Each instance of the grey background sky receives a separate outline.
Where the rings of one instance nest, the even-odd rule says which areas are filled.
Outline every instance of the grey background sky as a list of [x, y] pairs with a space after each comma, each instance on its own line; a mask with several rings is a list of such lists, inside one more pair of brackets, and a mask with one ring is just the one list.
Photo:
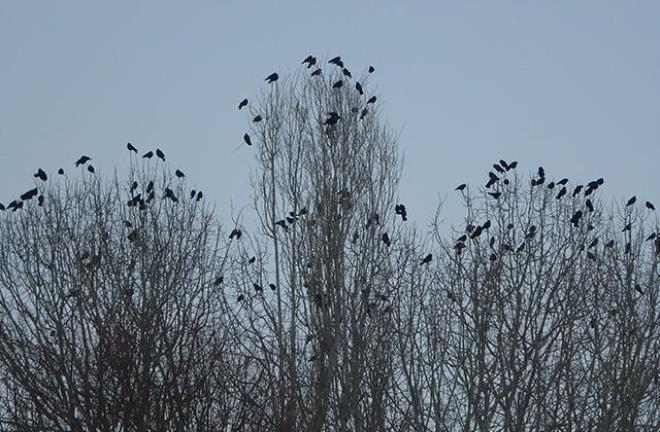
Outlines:
[[606, 182], [603, 198], [623, 199], [633, 194], [660, 203], [660, 1], [445, 2], [441, 1], [204, 1], [188, 2], [146, 1], [4, 1], [0, 2], [0, 202], [6, 204], [33, 185], [32, 175], [38, 166], [53, 174], [61, 165], [72, 172], [74, 161], [82, 154], [91, 155], [98, 170], [106, 174], [129, 163], [125, 143], [131, 140], [141, 150], [163, 148], [173, 169], [182, 168], [226, 216], [230, 197], [237, 207], [250, 204], [247, 175], [253, 152], [240, 146], [249, 120], [235, 109], [241, 98], [254, 96], [268, 73], [294, 71], [308, 53], [321, 57], [340, 55], [351, 70], [359, 71], [373, 63], [377, 70], [373, 77], [385, 121], [401, 132], [400, 145], [406, 160], [400, 195], [410, 214], [422, 227], [429, 222], [440, 197], [448, 197], [444, 214], [450, 224], [460, 222], [459, 198], [452, 191], [457, 183], [484, 184], [490, 165], [500, 158], [519, 160], [521, 172], [528, 173], [542, 163], [549, 175], [586, 181], [603, 176]]

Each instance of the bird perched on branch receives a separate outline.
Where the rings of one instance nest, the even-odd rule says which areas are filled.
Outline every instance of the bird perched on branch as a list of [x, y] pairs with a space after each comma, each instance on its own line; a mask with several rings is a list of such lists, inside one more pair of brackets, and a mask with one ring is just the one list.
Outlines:
[[138, 152], [137, 148], [133, 146], [129, 141], [127, 144], [127, 149], [132, 152], [136, 153]]
[[160, 149], [156, 149], [156, 156], [162, 160], [163, 161], [165, 161], [165, 155]]
[[310, 55], [306, 57], [301, 64], [305, 64], [306, 62], [308, 69], [315, 65], [317, 60], [315, 56]]
[[245, 143], [249, 146], [251, 146], [252, 145], [250, 136], [246, 133], [243, 138]]
[[42, 180], [43, 181], [47, 181], [47, 175], [40, 167], [37, 172], [34, 175], [35, 178], [38, 178]]
[[334, 64], [339, 67], [342, 68], [344, 67], [344, 63], [342, 61], [340, 56], [337, 56], [328, 61], [329, 64]]
[[277, 73], [273, 73], [264, 79], [270, 84], [278, 80], [279, 77]]
[[91, 160], [91, 158], [87, 156], [83, 155], [75, 162], [75, 166], [78, 167], [78, 166], [83, 165], [87, 162]]
[[427, 255], [426, 255], [420, 263], [420, 265], [427, 264], [431, 262], [433, 257], [434, 256], [430, 253]]
[[248, 98], [244, 99], [239, 103], [238, 108], [240, 110], [244, 107], [248, 105]]

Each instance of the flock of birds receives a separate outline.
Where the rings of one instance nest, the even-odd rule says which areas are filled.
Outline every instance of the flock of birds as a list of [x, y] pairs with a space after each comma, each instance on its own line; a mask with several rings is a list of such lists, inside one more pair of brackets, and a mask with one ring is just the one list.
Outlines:
[[[579, 184], [574, 187], [571, 193], [572, 198], [578, 197], [582, 193], [585, 198], [584, 205], [573, 213], [569, 220], [574, 228], [579, 228], [584, 215], [595, 211], [593, 203], [590, 197], [604, 182], [603, 177], [589, 182], [585, 185]], [[544, 187], [549, 191], [558, 190], [554, 198], [558, 201], [569, 194], [567, 178], [546, 183], [546, 174], [543, 167], [539, 167], [535, 177], [531, 179], [531, 188], [540, 188]], [[487, 220], [480, 225], [467, 224], [465, 233], [457, 238], [453, 246], [459, 256], [468, 244], [468, 239], [473, 240], [478, 238], [491, 227], [491, 221]], [[510, 182], [503, 174], [517, 167], [517, 160], [509, 163], [502, 159], [492, 166], [497, 173], [490, 171], [485, 186], [486, 190], [494, 188], [500, 182], [507, 186]], [[536, 225], [530, 225], [526, 230], [523, 243], [516, 247], [506, 243], [502, 244], [500, 253], [505, 252], [512, 252], [519, 253], [524, 251], [527, 241], [533, 238], [537, 232]], [[599, 243], [598, 237], [594, 237], [586, 248], [588, 259], [596, 261], [598, 256], [592, 251]], [[655, 240], [655, 248], [656, 254], [660, 254], [660, 233], [653, 232], [645, 238], [646, 242]], [[629, 232], [632, 228], [632, 211], [626, 211], [626, 220], [621, 232]], [[499, 258], [495, 249], [496, 237], [490, 237], [489, 242], [493, 251], [490, 256], [490, 261], [495, 261]], [[497, 201], [502, 196], [504, 188], [497, 188], [497, 190], [486, 192]], [[631, 196], [626, 203], [626, 209], [630, 209], [637, 203], [637, 196]], [[655, 205], [649, 201], [645, 201], [645, 207], [650, 211], [655, 211]], [[468, 184], [459, 184], [455, 189], [463, 194]], [[615, 247], [615, 240], [610, 240], [603, 245], [607, 249]], [[625, 254], [630, 253], [633, 248], [629, 240], [625, 245]], [[593, 224], [587, 224], [587, 232], [594, 229]], [[507, 224], [507, 231], [514, 228], [513, 224]], [[643, 293], [637, 284], [635, 288], [638, 292]]]
[[[333, 89], [338, 90], [344, 87], [345, 82], [352, 78], [352, 74], [345, 66], [340, 56], [336, 56], [327, 62], [337, 67], [341, 70], [342, 78], [334, 82], [331, 86]], [[354, 112], [360, 112], [359, 118], [361, 120], [365, 118], [369, 112], [368, 107], [371, 104], [375, 104], [377, 100], [377, 96], [373, 95], [367, 99], [364, 107], [360, 110], [356, 108]], [[323, 123], [325, 126], [334, 126], [341, 120], [341, 116], [335, 111], [327, 112], [327, 117]], [[310, 55], [305, 58], [301, 64], [305, 64], [309, 70], [313, 66], [317, 65], [317, 57]], [[265, 81], [269, 84], [275, 83], [279, 78], [278, 73], [274, 72], [266, 77]], [[356, 81], [354, 86], [359, 95], [364, 97], [364, 90], [360, 82]], [[320, 67], [316, 67], [310, 74], [311, 77], [321, 77], [323, 72]], [[249, 101], [245, 97], [238, 105], [238, 111], [249, 105]], [[246, 145], [251, 146], [252, 142], [250, 135], [246, 132], [243, 137], [243, 140]], [[255, 123], [261, 122], [264, 118], [258, 114], [251, 120]], [[369, 66], [368, 71], [371, 75], [375, 70], [373, 66]]]

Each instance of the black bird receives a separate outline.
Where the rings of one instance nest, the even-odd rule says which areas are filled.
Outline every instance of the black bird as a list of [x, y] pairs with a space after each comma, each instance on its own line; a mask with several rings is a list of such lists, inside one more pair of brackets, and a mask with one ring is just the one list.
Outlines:
[[599, 241], [598, 237], [597, 239], [596, 237], [589, 245], [588, 247], [591, 248], [596, 247]]
[[329, 125], [335, 125], [341, 117], [335, 112], [329, 112], [328, 115], [329, 116], [324, 123], [324, 124]]
[[391, 244], [390, 238], [389, 237], [387, 233], [383, 233], [381, 238], [385, 245], [389, 247]]
[[615, 241], [613, 240], [611, 240], [605, 244], [605, 248], [611, 248], [615, 245]]
[[646, 241], [650, 241], [656, 238], [657, 234], [655, 233], [653, 233], [649, 235], [645, 240]]
[[538, 176], [541, 177], [545, 177], [545, 172], [543, 167], [541, 166], [540, 165], [538, 169], [537, 173], [538, 171]]
[[343, 74], [344, 75], [350, 78], [352, 77], [352, 75], [348, 69], [345, 68], [342, 70]]
[[154, 154], [153, 151], [150, 151], [146, 153], [141, 157], [145, 158], [150, 159], [152, 158]]
[[499, 164], [493, 164], [493, 168], [499, 173], [504, 173], [505, 171], [504, 167], [503, 169]]
[[287, 221], [283, 219], [275, 222], [275, 225], [280, 226], [285, 232], [288, 231], [288, 227], [286, 222]]
[[631, 223], [627, 223], [622, 230], [622, 232], [629, 231], [631, 230]]
[[278, 80], [279, 77], [277, 73], [271, 73], [267, 78], [266, 76], [265, 81], [268, 81], [269, 84], [274, 82]]
[[362, 120], [368, 113], [368, 109], [366, 108], [364, 108], [361, 113], [360, 116], [360, 120]]
[[154, 186], [154, 182], [152, 181], [150, 181], [147, 186], [146, 191], [147, 193], [151, 193], [149, 192], [153, 191]]
[[238, 240], [239, 240], [242, 235], [242, 231], [238, 229], [234, 228], [230, 234], [229, 238], [232, 239], [235, 237], [237, 241]]
[[501, 196], [501, 192], [489, 192], [488, 194], [490, 195], [497, 200]]
[[645, 204], [646, 207], [651, 210], [655, 210], [655, 208], [653, 204], [649, 201], [646, 201]]
[[467, 237], [467, 236], [468, 235], [464, 234], [462, 235], [458, 238], [457, 239], [456, 241], [458, 242], [462, 242], [466, 241]]
[[488, 220], [482, 225], [482, 229], [487, 230], [491, 227], [491, 222], [492, 221]]
[[556, 197], [557, 200], [561, 199], [567, 192], [567, 190], [565, 186], [563, 186], [561, 190], [559, 192]]
[[176, 177], [181, 178], [185, 177], [185, 175], [182, 171], [181, 172], [178, 168], [175, 172]]
[[272, 291], [276, 291], [277, 290], [277, 286], [275, 284], [271, 283], [269, 283], [269, 287]]
[[170, 188], [166, 187], [165, 189], [165, 193], [164, 198], [168, 198], [172, 201], [176, 203], [178, 200], [174, 193]]
[[163, 152], [159, 149], [157, 149], [156, 152], [156, 156], [160, 158], [163, 161], [165, 161], [165, 156]]
[[133, 181], [133, 182], [130, 187], [129, 192], [132, 192], [136, 190], [138, 186], [138, 182], [137, 181]]
[[373, 96], [368, 99], [367, 104], [372, 104], [376, 102], [377, 98], [376, 96]]
[[579, 210], [575, 212], [571, 218], [570, 221], [575, 227], [577, 227], [580, 219], [582, 218], [583, 214], [581, 210]]
[[312, 67], [311, 66], [315, 65], [317, 60], [315, 56], [310, 55], [306, 57], [301, 64], [303, 64], [307, 63], [307, 67], [308, 69]]
[[454, 190], [458, 191], [462, 191], [461, 192], [465, 189], [467, 185], [464, 183], [462, 184], [461, 184], [454, 189]]
[[361, 95], [365, 94], [363, 92], [363, 89], [360, 83], [358, 82], [357, 81], [355, 87], [359, 94]]
[[203, 193], [202, 191], [198, 191], [197, 194], [196, 201], [199, 202], [203, 197]]
[[248, 146], [250, 146], [252, 145], [251, 141], [250, 136], [246, 133], [243, 138], [245, 142]]
[[44, 202], [44, 197], [43, 195], [39, 195], [38, 198], [38, 206], [42, 207]]
[[37, 172], [34, 175], [35, 178], [38, 178], [42, 180], [43, 181], [47, 181], [47, 175], [40, 167]]
[[554, 189], [555, 185], [555, 183], [554, 182], [550, 182], [547, 186], [548, 189], [550, 190]]
[[253, 118], [253, 122], [256, 123], [261, 122], [263, 119], [261, 115], [258, 115]]
[[327, 63], [331, 64], [335, 64], [341, 68], [345, 67], [342, 61], [340, 56], [338, 56], [333, 58]]
[[540, 177], [536, 180], [536, 184], [538, 185], [542, 185], [545, 181], [545, 177], [543, 176], [541, 177]]
[[600, 178], [596, 180], [596, 182], [599, 186], [602, 185], [603, 185], [604, 181], [604, 179], [602, 178]]
[[490, 176], [489, 180], [485, 185], [486, 188], [489, 188], [499, 180], [499, 177], [498, 177], [494, 174], [491, 172], [489, 172], [489, 176]]
[[255, 291], [255, 292], [259, 293], [263, 293], [263, 287], [256, 283], [253, 283], [253, 287]]
[[372, 66], [369, 66], [368, 71], [369, 73], [373, 73], [375, 70], [376, 69]]
[[427, 264], [431, 262], [433, 257], [433, 256], [430, 252], [420, 263], [420, 265]]
[[237, 302], [242, 302], [244, 299], [245, 298], [243, 294], [241, 294], [237, 296]]
[[519, 253], [523, 252], [525, 248], [525, 244], [524, 242], [517, 248], [516, 252]]
[[397, 204], [395, 207], [395, 214], [400, 215], [402, 219], [402, 221], [407, 221], [407, 211], [404, 204]]
[[196, 194], [196, 190], [193, 189], [190, 194], [190, 199], [194, 199], [194, 198]]
[[577, 185], [572, 194], [573, 198], [574, 197], [578, 194], [579, 194], [583, 187], [583, 185]]
[[644, 294], [639, 284], [635, 284], [634, 287], [635, 290], [639, 293], [643, 295]]
[[508, 163], [502, 159], [501, 160], [500, 158], [499, 163], [503, 169], [504, 168], [507, 172], [510, 169]]
[[471, 239], [474, 239], [480, 236], [483, 230], [482, 226], [477, 226], [472, 232], [470, 236]]
[[316, 76], [320, 76], [322, 72], [323, 71], [319, 68], [316, 69], [316, 70], [311, 73], [312, 78], [313, 77]]
[[632, 206], [636, 201], [636, 196], [632, 196], [627, 202], [626, 207]]
[[512, 161], [514, 162], [509, 163], [509, 165], [507, 169], [507, 171], [513, 169], [515, 169], [517, 167], [518, 163], [517, 161]]
[[562, 185], [563, 186], [567, 184], [568, 180], [568, 178], [562, 178], [561, 180], [557, 182], [558, 185]]
[[60, 175], [64, 175], [64, 171], [61, 167], [58, 171], [59, 176]]
[[489, 258], [491, 262], [495, 262], [497, 259], [497, 254], [493, 253], [492, 253]]
[[87, 168], [88, 171], [93, 174], [95, 173], [95, 170], [93, 166], [92, 165], [88, 165]]
[[0, 204], [0, 211], [4, 211], [6, 210], [5, 206], [1, 203]]
[[136, 153], [138, 152], [137, 148], [133, 146], [129, 141], [127, 144], [127, 149], [132, 152]]
[[77, 167], [82, 164], [84, 164], [90, 160], [91, 160], [91, 158], [87, 156], [83, 155], [75, 162], [75, 166]]
[[536, 227], [535, 225], [531, 225], [528, 230], [528, 231], [525, 236], [525, 239], [530, 239], [534, 237], [536, 233]]
[[218, 286], [222, 284], [224, 280], [224, 277], [221, 275], [215, 279], [214, 284], [216, 286]]
[[344, 81], [340, 80], [336, 82], [331, 86], [335, 89], [341, 88], [343, 84], [343, 82]]
[[593, 212], [594, 210], [593, 204], [591, 200], [589, 199], [587, 199], [585, 203], [586, 206], [590, 212]]
[[288, 216], [287, 218], [286, 216], [286, 221], [290, 224], [296, 223], [295, 222], [297, 219], [293, 217]]
[[20, 196], [21, 200], [26, 201], [31, 199], [38, 194], [38, 190], [37, 187], [26, 192]]
[[240, 110], [244, 107], [248, 105], [248, 99], [246, 98], [239, 103], [238, 108]]
[[256, 262], [256, 256], [252, 256], [254, 257], [251, 257], [248, 261], [249, 264], [252, 264]]

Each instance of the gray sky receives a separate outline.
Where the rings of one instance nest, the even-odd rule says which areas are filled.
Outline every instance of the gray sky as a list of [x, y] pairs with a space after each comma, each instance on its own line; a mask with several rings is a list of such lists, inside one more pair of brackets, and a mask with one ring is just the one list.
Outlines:
[[453, 188], [461, 182], [482, 186], [493, 161], [517, 159], [524, 174], [543, 164], [549, 175], [586, 181], [603, 176], [606, 182], [603, 197], [623, 199], [633, 194], [660, 203], [660, 1], [445, 2], [441, 1], [207, 1], [185, 2], [151, 1], [18, 1], [0, 2], [0, 202], [6, 204], [33, 185], [32, 175], [38, 166], [53, 174], [61, 165], [72, 172], [74, 162], [82, 153], [92, 156], [97, 169], [106, 174], [129, 163], [125, 143], [131, 140], [141, 150], [163, 148], [173, 168], [180, 168], [225, 213], [230, 197], [238, 208], [250, 203], [247, 175], [252, 152], [240, 143], [249, 120], [235, 109], [241, 98], [254, 96], [268, 73], [294, 71], [308, 53], [321, 57], [340, 55], [350, 69], [359, 71], [373, 63], [377, 70], [370, 82], [375, 84], [385, 121], [401, 132], [400, 143], [406, 162], [400, 195], [410, 214], [422, 227], [429, 222], [439, 198], [448, 197], [444, 215], [454, 224], [463, 216]]

